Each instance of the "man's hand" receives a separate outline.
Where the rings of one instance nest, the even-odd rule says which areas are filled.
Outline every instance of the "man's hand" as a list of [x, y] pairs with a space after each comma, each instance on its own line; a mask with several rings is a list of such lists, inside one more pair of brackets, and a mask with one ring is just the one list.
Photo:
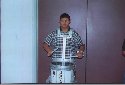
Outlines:
[[79, 59], [80, 59], [84, 57], [84, 52], [80, 50], [78, 51], [77, 52], [76, 57], [77, 55]]
[[45, 44], [44, 42], [43, 47], [47, 53], [47, 56], [50, 57], [53, 53], [52, 49], [50, 47], [46, 42]]
[[49, 52], [48, 50], [47, 56], [50, 57], [53, 53], [53, 51], [51, 49]]

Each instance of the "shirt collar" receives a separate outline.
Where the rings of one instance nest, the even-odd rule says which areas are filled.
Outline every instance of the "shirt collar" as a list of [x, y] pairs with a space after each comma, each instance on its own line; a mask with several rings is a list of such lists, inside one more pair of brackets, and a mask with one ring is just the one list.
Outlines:
[[71, 28], [69, 27], [67, 32], [63, 32], [60, 26], [60, 31], [64, 33], [65, 33], [69, 32]]

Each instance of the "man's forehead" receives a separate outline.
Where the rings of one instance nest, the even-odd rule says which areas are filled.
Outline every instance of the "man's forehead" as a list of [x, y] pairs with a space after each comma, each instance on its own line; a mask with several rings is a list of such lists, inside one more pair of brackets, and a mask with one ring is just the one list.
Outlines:
[[67, 18], [62, 18], [59, 20], [70, 20]]

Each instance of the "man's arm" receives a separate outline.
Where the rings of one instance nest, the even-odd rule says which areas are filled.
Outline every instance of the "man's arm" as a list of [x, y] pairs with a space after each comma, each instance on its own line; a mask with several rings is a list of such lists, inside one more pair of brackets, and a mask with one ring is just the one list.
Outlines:
[[43, 47], [47, 53], [47, 56], [51, 56], [52, 54], [52, 50], [48, 44], [44, 42], [43, 45]]

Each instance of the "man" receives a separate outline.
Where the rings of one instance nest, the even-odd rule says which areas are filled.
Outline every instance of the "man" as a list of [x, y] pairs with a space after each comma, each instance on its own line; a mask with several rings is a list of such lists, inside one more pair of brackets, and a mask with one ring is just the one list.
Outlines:
[[49, 34], [45, 39], [44, 42], [43, 47], [47, 53], [47, 56], [52, 57], [51, 72], [51, 74], [48, 79], [47, 82], [54, 83], [74, 83], [75, 81], [74, 67], [74, 63], [76, 58], [80, 59], [83, 58], [83, 57], [85, 46], [82, 42], [81, 38], [77, 32], [71, 28], [70, 27], [69, 25], [71, 22], [70, 16], [66, 13], [62, 13], [64, 14], [61, 14], [59, 24], [60, 22], [60, 27], [54, 31]]

